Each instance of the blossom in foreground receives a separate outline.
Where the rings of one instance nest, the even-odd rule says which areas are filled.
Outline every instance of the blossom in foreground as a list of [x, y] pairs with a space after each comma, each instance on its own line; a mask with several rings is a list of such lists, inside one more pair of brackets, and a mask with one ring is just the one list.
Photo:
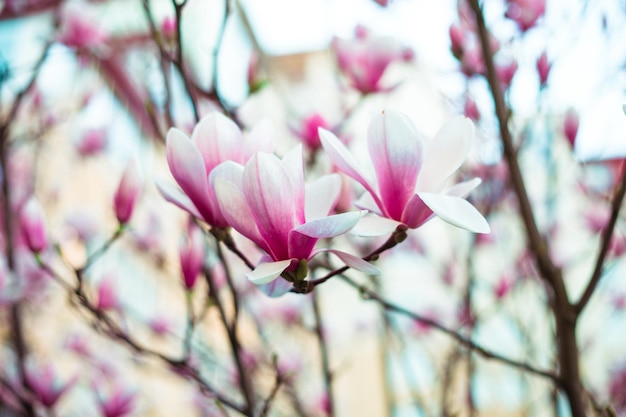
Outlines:
[[357, 28], [357, 38], [350, 40], [339, 38], [333, 40], [332, 47], [336, 55], [339, 68], [350, 80], [354, 88], [364, 94], [378, 92], [384, 89], [380, 85], [381, 78], [388, 66], [393, 62], [406, 61], [413, 59], [413, 51], [392, 38], [374, 37], [361, 28]]
[[490, 229], [485, 219], [464, 197], [480, 183], [480, 179], [476, 178], [447, 188], [447, 180], [463, 163], [470, 149], [473, 136], [473, 125], [470, 120], [462, 116], [454, 118], [439, 131], [433, 140], [424, 142], [409, 118], [401, 113], [385, 111], [371, 122], [368, 131], [368, 148], [377, 178], [376, 185], [367, 179], [345, 146], [330, 132], [320, 128], [320, 136], [324, 150], [337, 168], [363, 186], [367, 192], [355, 203], [357, 207], [369, 210], [381, 216], [362, 223], [365, 227], [358, 227], [358, 234], [371, 235], [388, 233], [402, 223], [410, 228], [417, 228], [436, 215], [446, 222], [476, 233], [488, 233]]
[[302, 147], [298, 146], [286, 154], [282, 160], [272, 154], [257, 152], [244, 167], [228, 161], [221, 166], [226, 176], [218, 176], [215, 181], [215, 188], [221, 209], [227, 222], [236, 230], [254, 242], [266, 252], [259, 265], [246, 276], [257, 285], [269, 284], [281, 275], [289, 281], [302, 280], [306, 275], [306, 261], [324, 250], [335, 254], [347, 264], [355, 268], [376, 274], [377, 269], [356, 256], [330, 249], [314, 250], [318, 239], [338, 236], [350, 230], [362, 216], [363, 212], [351, 212], [329, 216], [338, 197], [341, 179], [338, 175], [332, 174], [322, 177], [305, 187], [303, 171]]
[[213, 178], [219, 171], [213, 172], [219, 164], [225, 161], [244, 163], [255, 150], [271, 151], [273, 134], [271, 125], [264, 123], [257, 125], [248, 135], [245, 141], [241, 131], [235, 123], [220, 113], [214, 112], [201, 119], [194, 129], [191, 138], [176, 128], [170, 129], [167, 135], [166, 151], [169, 168], [174, 178], [183, 191], [165, 181], [157, 181], [157, 186], [165, 199], [215, 227], [224, 228], [229, 225], [218, 206], [213, 187]]

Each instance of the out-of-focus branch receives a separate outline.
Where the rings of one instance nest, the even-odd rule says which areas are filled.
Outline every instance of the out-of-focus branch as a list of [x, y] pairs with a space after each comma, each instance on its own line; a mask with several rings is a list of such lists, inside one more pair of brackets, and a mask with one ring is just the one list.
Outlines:
[[577, 315], [580, 315], [591, 298], [602, 276], [603, 266], [608, 252], [615, 227], [622, 205], [626, 191], [626, 163], [622, 161], [622, 176], [621, 180], [616, 186], [613, 198], [610, 218], [602, 233], [602, 238], [599, 252], [596, 261], [594, 270], [590, 280], [581, 297], [574, 307]]
[[569, 300], [561, 270], [551, 261], [548, 243], [541, 235], [537, 226], [518, 162], [511, 134], [508, 127], [508, 119], [510, 112], [505, 103], [498, 76], [496, 72], [487, 29], [482, 11], [478, 0], [468, 0], [474, 14], [486, 69], [486, 76], [494, 103], [504, 150], [504, 154], [509, 170], [510, 180], [518, 200], [520, 215], [524, 224], [528, 240], [529, 247], [537, 265], [542, 279], [548, 284], [552, 292], [552, 309], [555, 320], [556, 330], [556, 340], [559, 362], [559, 378], [562, 388], [567, 396], [571, 409], [573, 417], [582, 417], [586, 416], [581, 378], [579, 368], [579, 355], [576, 337], [576, 312]]
[[329, 354], [322, 322], [322, 316], [319, 304], [319, 296], [318, 292], [313, 292], [312, 297], [312, 304], [315, 320], [314, 330], [318, 343], [320, 354], [323, 378], [325, 386], [328, 408], [327, 412], [329, 417], [333, 417], [335, 414], [333, 391], [333, 374], [330, 365]]
[[388, 311], [400, 314], [427, 325], [436, 329], [448, 335], [462, 345], [473, 350], [476, 353], [485, 358], [500, 362], [518, 369], [523, 370], [532, 374], [546, 378], [551, 381], [558, 384], [562, 383], [560, 377], [552, 371], [542, 370], [532, 365], [506, 357], [484, 348], [456, 331], [446, 327], [433, 319], [426, 317], [420, 315], [388, 301], [375, 292], [360, 284], [345, 275], [338, 276], [349, 285], [358, 290], [364, 299], [375, 301]]

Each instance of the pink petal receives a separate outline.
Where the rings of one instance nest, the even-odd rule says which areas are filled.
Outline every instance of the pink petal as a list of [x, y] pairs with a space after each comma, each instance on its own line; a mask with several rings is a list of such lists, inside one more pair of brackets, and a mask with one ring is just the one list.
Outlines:
[[188, 212], [198, 218], [203, 218], [200, 214], [189, 197], [178, 188], [172, 184], [158, 177], [155, 181], [157, 188], [165, 200]]
[[254, 270], [250, 272], [245, 274], [248, 279], [253, 283], [257, 285], [262, 285], [267, 284], [273, 281], [280, 276], [280, 275], [291, 263], [291, 259], [281, 260], [283, 261], [261, 263]]
[[411, 120], [403, 114], [391, 111], [387, 111], [377, 116], [371, 123], [368, 130], [368, 143], [369, 153], [375, 168], [381, 199], [384, 205], [386, 215], [396, 220], [400, 220], [404, 208], [414, 193], [418, 175], [422, 162], [422, 144], [421, 139]]
[[311, 221], [297, 227], [294, 230], [304, 235], [315, 238], [328, 238], [337, 236], [345, 233], [355, 226], [359, 220], [366, 214], [366, 211], [354, 211], [330, 216]]
[[231, 182], [218, 177], [214, 181], [214, 187], [221, 211], [227, 223], [240, 233], [267, 251], [269, 249], [260, 234], [241, 189]]
[[446, 179], [460, 167], [465, 160], [471, 148], [474, 134], [474, 126], [470, 119], [463, 116], [457, 116], [451, 120], [441, 128], [434, 138], [426, 144], [424, 151], [424, 162], [419, 176], [419, 180], [417, 189], [420, 191], [433, 192], [441, 191], [445, 184]]
[[352, 268], [365, 273], [369, 275], [379, 275], [381, 272], [377, 267], [370, 263], [357, 256], [341, 251], [333, 249], [321, 249], [314, 254], [316, 255], [322, 252], [329, 252], [335, 255], [341, 259], [346, 265]]
[[383, 205], [374, 188], [366, 179], [358, 168], [356, 162], [348, 150], [332, 132], [319, 127], [319, 132], [320, 140], [325, 152], [335, 166], [342, 172], [360, 183], [372, 196], [376, 203], [382, 210]]
[[208, 197], [208, 180], [202, 156], [191, 140], [182, 132], [175, 128], [171, 128], [167, 135], [167, 142], [166, 149], [168, 165], [172, 174], [177, 182], [194, 204], [198, 211], [207, 222], [212, 223], [213, 219], [213, 215]]
[[448, 223], [475, 233], [490, 233], [490, 228], [484, 217], [468, 202], [465, 199], [449, 195], [426, 193], [419, 193], [420, 197], [437, 216]]
[[318, 219], [328, 215], [335, 207], [341, 191], [341, 177], [337, 174], [329, 174], [321, 177], [306, 185], [305, 190], [306, 197], [305, 200], [305, 216], [307, 221]]
[[305, 222], [305, 195], [304, 174], [304, 170], [302, 152], [302, 145], [297, 145], [285, 154], [281, 161], [290, 180], [291, 180], [295, 206], [294, 205], [297, 224], [301, 224]]
[[206, 172], [210, 172], [213, 168], [223, 161], [230, 160], [243, 163], [243, 136], [238, 126], [231, 120], [219, 112], [213, 112], [202, 118], [196, 126], [192, 134], [192, 140], [196, 145], [201, 154], [205, 164]]
[[295, 195], [292, 189], [293, 183], [284, 165], [275, 155], [257, 152], [245, 166], [243, 178], [243, 192], [255, 222], [262, 237], [265, 241], [274, 260], [288, 259], [288, 235], [296, 223]]
[[242, 179], [244, 167], [236, 162], [230, 161], [226, 161], [215, 167], [211, 172], [209, 176], [209, 186], [210, 192], [209, 197], [213, 214], [214, 212], [214, 226], [219, 227], [226, 227], [230, 225], [221, 210], [215, 189], [215, 179], [220, 178], [234, 184], [239, 189], [241, 189]]
[[434, 216], [433, 212], [423, 201], [418, 194], [414, 194], [406, 206], [402, 216], [402, 222], [412, 229], [417, 228], [429, 220]]

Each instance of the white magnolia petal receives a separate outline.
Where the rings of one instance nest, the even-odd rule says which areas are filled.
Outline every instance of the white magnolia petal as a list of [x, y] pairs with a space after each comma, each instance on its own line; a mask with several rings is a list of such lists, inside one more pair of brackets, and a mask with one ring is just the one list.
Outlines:
[[256, 151], [272, 153], [274, 149], [274, 139], [276, 135], [274, 127], [272, 123], [269, 119], [264, 119], [253, 126], [253, 128], [247, 133], [244, 148], [245, 160], [249, 159]]
[[231, 182], [219, 177], [214, 178], [214, 187], [218, 202], [221, 212], [225, 219], [233, 228], [246, 237], [265, 249], [266, 245], [264, 240], [261, 236], [241, 189]]
[[291, 264], [291, 260], [282, 260], [284, 261], [268, 262], [259, 264], [254, 270], [245, 274], [248, 279], [253, 283], [257, 285], [262, 285], [267, 284], [273, 281], [280, 276], [281, 273]]
[[424, 159], [418, 180], [417, 190], [428, 192], [441, 191], [447, 178], [459, 168], [465, 160], [471, 148], [474, 134], [474, 127], [470, 119], [463, 116], [457, 116], [444, 125], [439, 131], [434, 138], [427, 142], [424, 151]]
[[382, 216], [383, 215], [380, 209], [376, 204], [376, 201], [374, 200], [369, 192], [365, 192], [354, 202], [354, 206], [358, 208], [363, 210], [367, 210]]
[[293, 286], [290, 282], [282, 278], [278, 278], [267, 284], [261, 285], [257, 288], [266, 295], [273, 298], [279, 297], [290, 291]]
[[316, 253], [324, 252], [328, 252], [333, 254], [340, 258], [346, 265], [352, 268], [365, 273], [369, 275], [378, 275], [382, 272], [376, 266], [368, 262], [357, 256], [341, 251], [333, 249], [322, 249]]
[[155, 178], [155, 184], [158, 190], [164, 198], [167, 201], [188, 212], [198, 218], [203, 218], [200, 214], [189, 197], [180, 189], [166, 180], [159, 178]]
[[337, 174], [329, 174], [321, 177], [307, 184], [305, 190], [305, 217], [307, 221], [315, 220], [327, 216], [333, 209], [337, 202], [341, 189], [341, 177]]
[[306, 236], [317, 238], [328, 238], [337, 236], [345, 233], [355, 226], [361, 217], [366, 214], [365, 210], [361, 211], [349, 212], [330, 216], [311, 221], [297, 227], [294, 230]]
[[451, 224], [475, 233], [490, 233], [490, 228], [484, 217], [480, 214], [476, 208], [464, 199], [449, 195], [429, 193], [418, 193], [419, 196], [426, 205], [439, 217], [443, 220]]
[[482, 180], [479, 178], [473, 178], [473, 179], [456, 184], [448, 189], [446, 192], [446, 194], [458, 197], [464, 198], [468, 196], [471, 191], [472, 191], [482, 183]]
[[353, 235], [363, 237], [373, 237], [380, 236], [392, 233], [401, 223], [401, 222], [391, 219], [374, 215], [368, 215], [361, 218], [357, 224], [350, 230], [350, 234]]

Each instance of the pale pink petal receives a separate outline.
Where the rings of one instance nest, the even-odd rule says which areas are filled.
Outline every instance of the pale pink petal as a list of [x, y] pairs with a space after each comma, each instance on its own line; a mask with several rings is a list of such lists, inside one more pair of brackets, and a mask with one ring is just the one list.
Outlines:
[[302, 145], [297, 145], [297, 146], [288, 151], [282, 158], [282, 163], [292, 184], [291, 188], [293, 192], [295, 213], [297, 223], [301, 224], [305, 222], [305, 195], [304, 170], [302, 152]]
[[248, 279], [254, 284], [259, 285], [267, 284], [278, 278], [283, 271], [293, 262], [289, 259], [283, 261], [260, 263], [254, 270], [250, 272], [245, 274]]
[[172, 184], [158, 177], [155, 181], [157, 188], [165, 200], [188, 212], [198, 218], [203, 218], [200, 214], [189, 197], [178, 188]]
[[383, 203], [386, 216], [399, 221], [405, 206], [414, 193], [418, 175], [422, 162], [422, 140], [410, 119], [401, 113], [390, 111], [386, 111], [373, 119], [368, 130], [368, 144], [369, 152], [375, 168], [381, 199]]
[[338, 200], [342, 185], [341, 178], [338, 174], [330, 174], [319, 178], [306, 185], [305, 190], [306, 197], [305, 200], [305, 216], [307, 221], [315, 220], [328, 215], [334, 208]]
[[259, 232], [241, 189], [234, 184], [221, 178], [217, 177], [214, 181], [214, 187], [215, 191], [221, 211], [227, 223], [240, 233], [267, 251], [268, 249], [264, 241]]
[[378, 206], [382, 209], [383, 205], [378, 196], [374, 188], [361, 172], [358, 168], [356, 162], [348, 150], [335, 135], [331, 132], [322, 128], [318, 130], [321, 142], [325, 152], [336, 167], [342, 172], [360, 183], [372, 196]]
[[[245, 166], [243, 178], [243, 192], [259, 232], [267, 244], [268, 251], [274, 259], [280, 260], [288, 258], [288, 235], [296, 223], [295, 196], [292, 188], [293, 184], [283, 163], [274, 155], [257, 152]], [[220, 203], [224, 202], [220, 198]]]
[[482, 181], [480, 178], [476, 178], [456, 184], [448, 189], [445, 193], [446, 194], [458, 197], [464, 198], [468, 196], [470, 192], [480, 185]]
[[226, 227], [230, 225], [223, 214], [215, 191], [215, 179], [220, 178], [233, 184], [240, 190], [242, 187], [242, 179], [244, 167], [236, 162], [230, 161], [226, 161], [215, 167], [211, 172], [209, 176], [210, 198], [211, 205], [214, 215], [215, 220], [213, 225], [217, 227]]
[[364, 237], [372, 237], [386, 235], [391, 233], [402, 223], [398, 221], [375, 215], [367, 215], [360, 219], [358, 223], [350, 230], [350, 234], [352, 235]]
[[279, 278], [267, 284], [261, 285], [257, 288], [265, 294], [270, 297], [279, 297], [283, 295], [288, 292], [293, 286], [291, 282], [281, 278]]
[[276, 135], [273, 125], [269, 119], [264, 119], [259, 122], [247, 133], [244, 148], [244, 157], [247, 161], [256, 151], [271, 153], [274, 151], [274, 139]]
[[465, 160], [471, 148], [474, 134], [474, 126], [470, 119], [463, 116], [457, 116], [444, 125], [432, 140], [427, 143], [424, 150], [424, 162], [419, 177], [417, 191], [433, 192], [437, 192], [442, 190], [445, 184], [446, 179], [460, 167]]
[[227, 160], [243, 163], [243, 136], [238, 126], [231, 120], [219, 112], [213, 112], [202, 118], [196, 126], [192, 134], [192, 140], [196, 145], [201, 154], [205, 164], [206, 172], [209, 172], [220, 163]]
[[309, 237], [320, 238], [328, 238], [337, 236], [347, 232], [356, 225], [360, 218], [366, 214], [365, 210], [361, 211], [349, 212], [330, 216], [311, 221], [295, 228], [294, 230]]
[[340, 258], [346, 265], [354, 269], [365, 273], [369, 275], [379, 275], [381, 272], [377, 267], [370, 263], [357, 256], [341, 251], [333, 249], [321, 249], [316, 251], [315, 255], [322, 252], [328, 252], [333, 254]]
[[175, 128], [171, 128], [167, 135], [167, 144], [166, 149], [168, 165], [172, 174], [177, 182], [194, 204], [198, 211], [207, 222], [211, 223], [213, 219], [213, 215], [208, 198], [208, 180], [202, 156], [191, 140], [181, 131]]
[[468, 202], [465, 199], [448, 195], [425, 193], [419, 193], [420, 197], [437, 216], [448, 223], [475, 233], [490, 233], [490, 228], [484, 217]]

